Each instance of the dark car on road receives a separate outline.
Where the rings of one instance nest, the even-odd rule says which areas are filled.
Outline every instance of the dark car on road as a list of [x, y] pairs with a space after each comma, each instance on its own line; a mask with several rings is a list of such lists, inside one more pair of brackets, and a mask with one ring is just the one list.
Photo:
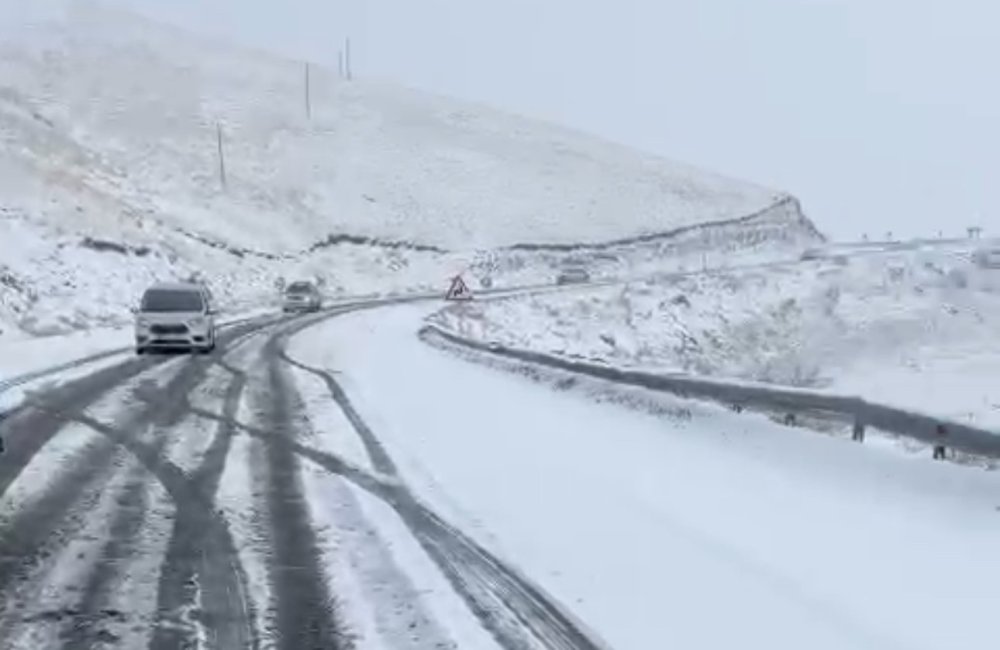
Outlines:
[[322, 298], [318, 289], [313, 283], [305, 281], [291, 283], [285, 290], [282, 303], [282, 309], [284, 313], [303, 312], [312, 312], [319, 311], [322, 307]]

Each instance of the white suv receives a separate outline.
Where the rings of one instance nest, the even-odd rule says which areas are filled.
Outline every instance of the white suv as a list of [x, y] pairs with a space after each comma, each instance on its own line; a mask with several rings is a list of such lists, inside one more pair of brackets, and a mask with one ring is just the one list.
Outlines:
[[146, 290], [136, 313], [135, 326], [136, 353], [140, 354], [156, 349], [184, 349], [206, 353], [211, 352], [215, 347], [216, 341], [215, 310], [211, 304], [210, 294], [203, 286], [191, 283], [174, 283], [170, 284], [158, 284]]

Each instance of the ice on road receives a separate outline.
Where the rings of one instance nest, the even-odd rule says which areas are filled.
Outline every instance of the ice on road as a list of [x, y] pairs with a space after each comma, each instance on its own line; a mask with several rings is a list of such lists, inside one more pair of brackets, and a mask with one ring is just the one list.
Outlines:
[[935, 648], [984, 647], [996, 637], [991, 623], [1000, 599], [1000, 478], [980, 469], [931, 462], [888, 447], [863, 446], [799, 429], [782, 428], [759, 416], [735, 414], [690, 402], [691, 418], [656, 416], [614, 403], [593, 401], [577, 391], [558, 391], [523, 377], [474, 364], [420, 342], [414, 334], [429, 311], [426, 306], [406, 306], [350, 314], [304, 332], [289, 343], [289, 355], [334, 372], [362, 416], [399, 465], [404, 480], [418, 496], [533, 579], [615, 648]]

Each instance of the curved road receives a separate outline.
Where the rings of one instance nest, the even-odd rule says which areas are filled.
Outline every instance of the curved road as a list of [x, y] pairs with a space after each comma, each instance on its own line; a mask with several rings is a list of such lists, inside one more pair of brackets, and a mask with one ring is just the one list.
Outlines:
[[[0, 649], [83, 648], [338, 648], [352, 647], [349, 625], [340, 618], [343, 595], [329, 582], [300, 476], [306, 463], [341, 477], [390, 506], [496, 645], [507, 649], [600, 647], [556, 602], [412, 496], [392, 460], [331, 375], [292, 360], [283, 352], [288, 339], [314, 323], [362, 307], [356, 306], [296, 319], [260, 318], [228, 328], [213, 355], [135, 357], [33, 396], [0, 423], [7, 450], [0, 458]], [[333, 454], [310, 447], [300, 427], [303, 406], [290, 375], [292, 368], [321, 377], [330, 395], [362, 439], [374, 471], [362, 471]], [[244, 506], [253, 514], [254, 540], [265, 548], [263, 567], [247, 567], [218, 496], [225, 471], [245, 471], [252, 486]], [[240, 435], [253, 441], [255, 453], [234, 462], [231, 447]], [[265, 574], [269, 598], [254, 597], [250, 572]], [[251, 418], [239, 417], [248, 407]]]

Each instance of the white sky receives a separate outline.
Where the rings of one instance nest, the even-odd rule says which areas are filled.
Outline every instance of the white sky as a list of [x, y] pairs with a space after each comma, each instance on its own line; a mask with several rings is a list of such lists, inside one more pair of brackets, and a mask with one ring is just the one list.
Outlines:
[[150, 15], [239, 42], [335, 66], [343, 36], [352, 35], [356, 74], [392, 80], [570, 125], [665, 156], [795, 193], [822, 230], [837, 238], [857, 238], [862, 233], [911, 235], [961, 232], [974, 222], [1000, 235], [1000, 86], [998, 82], [1000, 3], [989, 0], [477, 0], [115, 0]]

